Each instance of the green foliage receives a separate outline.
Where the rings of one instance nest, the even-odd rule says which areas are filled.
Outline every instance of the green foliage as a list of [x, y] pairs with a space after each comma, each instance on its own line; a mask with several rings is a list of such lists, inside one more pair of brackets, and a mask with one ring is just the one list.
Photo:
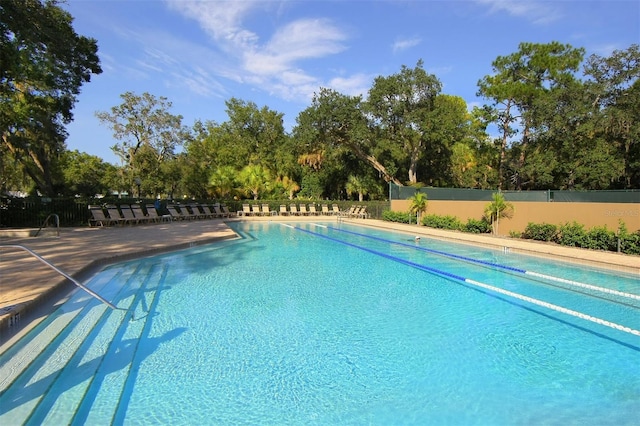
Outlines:
[[484, 216], [487, 221], [493, 226], [493, 233], [498, 235], [499, 225], [499, 220], [503, 218], [512, 218], [514, 211], [514, 207], [512, 203], [506, 201], [503, 194], [499, 192], [495, 192], [492, 196], [493, 201], [485, 207]]
[[416, 223], [419, 224], [420, 220], [421, 213], [427, 208], [428, 203], [426, 194], [422, 192], [416, 192], [413, 196], [409, 198], [410, 201], [409, 212], [416, 215]]
[[491, 225], [484, 219], [477, 219], [469, 218], [466, 224], [464, 224], [461, 230], [465, 232], [480, 234], [487, 233], [491, 233]]
[[556, 225], [543, 223], [539, 224], [529, 222], [522, 234], [522, 238], [548, 242], [553, 241], [556, 237], [558, 230]]
[[574, 221], [573, 223], [566, 223], [560, 226], [557, 234], [555, 240], [558, 244], [575, 247], [585, 247], [587, 239], [587, 233], [583, 225], [578, 223]]
[[634, 232], [636, 233], [620, 235], [620, 249], [622, 253], [634, 255], [640, 255], [640, 230]]
[[96, 40], [78, 35], [73, 28], [71, 15], [58, 5], [58, 1], [22, 0], [3, 0], [0, 5], [0, 156], [9, 155], [12, 160], [20, 164], [24, 173], [29, 177], [40, 192], [49, 196], [56, 196], [62, 176], [58, 171], [58, 155], [65, 150], [64, 141], [66, 137], [64, 126], [73, 119], [72, 111], [82, 84], [90, 81], [91, 76], [102, 72], [99, 63]]
[[402, 212], [386, 210], [382, 214], [382, 220], [399, 223], [411, 224], [414, 219], [413, 215], [408, 212]]
[[617, 237], [614, 231], [608, 230], [606, 226], [598, 226], [591, 228], [587, 233], [584, 248], [609, 251], [615, 251], [617, 248]]
[[427, 215], [422, 219], [422, 224], [425, 226], [439, 229], [456, 230], [461, 230], [465, 227], [460, 220], [456, 217], [447, 215], [446, 216], [434, 215]]
[[[620, 244], [620, 253], [640, 255], [640, 230], [629, 235], [625, 223], [621, 221], [617, 232], [610, 230], [605, 226], [596, 226], [586, 231], [583, 225], [575, 222], [564, 224], [558, 227], [551, 224], [541, 224], [529, 223], [521, 236], [522, 238], [543, 241], [550, 241], [567, 246], [598, 250], [611, 251], [618, 251], [618, 240]], [[511, 236], [515, 238], [519, 236], [515, 235]]]

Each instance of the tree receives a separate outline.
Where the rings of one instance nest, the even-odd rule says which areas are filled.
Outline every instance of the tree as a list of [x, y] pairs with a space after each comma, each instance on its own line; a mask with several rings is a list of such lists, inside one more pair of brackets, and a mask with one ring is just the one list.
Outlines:
[[[502, 172], [506, 147], [512, 136], [519, 132], [522, 138], [518, 141], [520, 155], [511, 167], [518, 174], [517, 189], [528, 182], [528, 177], [522, 169], [526, 162], [530, 144], [533, 140], [532, 132], [539, 121], [535, 115], [536, 107], [548, 102], [550, 92], [557, 88], [571, 84], [575, 79], [574, 74], [578, 69], [584, 54], [584, 49], [578, 49], [556, 42], [546, 44], [520, 43], [518, 52], [507, 56], [499, 56], [492, 64], [493, 73], [478, 82], [479, 90], [478, 94], [493, 101], [486, 114], [498, 127], [501, 134], [499, 171]], [[503, 177], [501, 173], [499, 187], [502, 187]]]
[[346, 149], [360, 159], [373, 167], [386, 182], [393, 182], [400, 186], [402, 184], [393, 174], [393, 170], [389, 170], [379, 159], [377, 155], [384, 154], [382, 149], [376, 145], [376, 136], [370, 127], [362, 108], [362, 101], [360, 96], [347, 96], [330, 89], [322, 88], [319, 93], [313, 95], [312, 105], [300, 113], [297, 118], [297, 125], [294, 129], [294, 137], [299, 143], [304, 145], [308, 153], [319, 152], [326, 148], [329, 152], [342, 148]]
[[494, 235], [498, 235], [499, 225], [499, 220], [502, 218], [511, 218], [515, 210], [513, 204], [506, 201], [503, 194], [499, 192], [495, 192], [492, 196], [493, 201], [485, 207], [484, 215], [487, 220], [492, 226]]
[[97, 54], [97, 44], [94, 39], [80, 36], [73, 29], [71, 15], [59, 7], [57, 0], [3, 0], [0, 4], [0, 120], [2, 154], [8, 154], [23, 167], [24, 172], [33, 180], [37, 189], [45, 195], [54, 196], [57, 192], [56, 186], [62, 178], [56, 164], [60, 154], [65, 150], [66, 131], [64, 126], [73, 120], [72, 111], [83, 84], [89, 82], [92, 74], [102, 73]]
[[248, 165], [239, 172], [238, 180], [245, 191], [253, 196], [254, 200], [259, 199], [261, 193], [267, 191], [271, 183], [271, 177], [269, 171], [261, 165]]
[[237, 170], [230, 166], [222, 166], [215, 169], [209, 179], [209, 184], [212, 188], [212, 192], [217, 196], [221, 198], [230, 198], [236, 186], [236, 180]]
[[592, 78], [586, 84], [592, 106], [597, 109], [598, 122], [596, 128], [601, 130], [606, 142], [614, 147], [623, 169], [620, 180], [624, 188], [640, 188], [640, 47], [637, 43], [624, 50], [617, 50], [609, 57], [602, 57], [595, 55], [589, 57], [584, 67], [585, 76]]
[[416, 222], [419, 226], [420, 222], [421, 213], [427, 208], [428, 201], [427, 200], [427, 196], [424, 192], [417, 191], [413, 196], [409, 198], [410, 202], [409, 211], [414, 214], [416, 214]]
[[93, 197], [98, 194], [108, 195], [112, 188], [110, 179], [115, 175], [115, 166], [105, 162], [101, 158], [74, 150], [65, 152], [62, 157], [61, 164], [65, 181], [65, 186], [68, 195], [82, 195], [88, 197]]
[[433, 75], [427, 74], [423, 67], [423, 63], [420, 59], [415, 68], [411, 69], [403, 65], [400, 73], [385, 77], [380, 76], [375, 79], [373, 85], [368, 94], [367, 111], [379, 126], [385, 138], [393, 144], [397, 144], [400, 150], [405, 153], [409, 161], [408, 174], [408, 182], [417, 183], [417, 169], [419, 161], [431, 144], [437, 142], [437, 138], [432, 138], [433, 134], [427, 130], [434, 125], [432, 113], [435, 108], [435, 100], [441, 89], [441, 82]]
[[113, 132], [114, 139], [121, 141], [110, 148], [122, 160], [132, 189], [134, 176], [145, 180], [149, 171], [142, 167], [143, 163], [149, 164], [150, 158], [143, 161], [136, 160], [136, 155], [155, 157], [155, 168], [159, 170], [160, 164], [174, 157], [176, 148], [180, 146], [191, 138], [189, 130], [181, 125], [182, 115], [174, 115], [169, 112], [172, 105], [165, 97], [156, 97], [146, 92], [141, 95], [137, 95], [131, 92], [126, 92], [120, 96], [123, 101], [120, 105], [112, 107], [110, 112], [97, 112], [96, 116], [102, 124], [109, 126]]
[[364, 195], [368, 194], [368, 189], [365, 180], [359, 177], [354, 175], [350, 175], [346, 184], [345, 189], [348, 195], [351, 195], [357, 192], [358, 196], [358, 199], [361, 203], [364, 199]]

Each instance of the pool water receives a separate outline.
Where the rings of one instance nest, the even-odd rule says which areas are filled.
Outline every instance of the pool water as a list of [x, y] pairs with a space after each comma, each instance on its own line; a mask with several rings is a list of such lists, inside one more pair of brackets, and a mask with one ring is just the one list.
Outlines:
[[[551, 424], [612, 425], [637, 424], [640, 407], [640, 336], [624, 330], [640, 330], [640, 300], [556, 283], [434, 253], [442, 252], [608, 288], [630, 295], [640, 295], [639, 277], [423, 238], [415, 243], [410, 236], [334, 223], [320, 224], [232, 223], [243, 238], [106, 267], [87, 284], [120, 307], [131, 308], [134, 314], [111, 310], [80, 292], [27, 336], [1, 355], [0, 364], [0, 424], [170, 424], [174, 425], [237, 424], [466, 424]], [[473, 285], [475, 281], [621, 325], [625, 329], [613, 328]]]

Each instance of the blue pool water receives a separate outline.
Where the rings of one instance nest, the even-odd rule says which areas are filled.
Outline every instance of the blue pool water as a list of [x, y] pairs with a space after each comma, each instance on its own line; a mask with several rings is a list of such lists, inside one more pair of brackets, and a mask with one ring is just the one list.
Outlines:
[[[628, 331], [640, 330], [640, 300], [625, 295], [640, 295], [638, 278], [512, 254], [422, 238], [417, 244], [410, 236], [338, 224], [233, 223], [241, 239], [106, 267], [87, 283], [104, 297], [134, 312], [114, 311], [79, 292], [24, 339], [5, 352], [0, 358], [0, 424], [170, 424], [174, 425], [237, 424], [478, 424], [549, 424], [612, 425], [637, 424], [640, 407], [640, 336]], [[528, 276], [489, 264], [502, 265], [614, 290], [614, 294]], [[479, 286], [475, 282], [605, 321], [598, 323]]]

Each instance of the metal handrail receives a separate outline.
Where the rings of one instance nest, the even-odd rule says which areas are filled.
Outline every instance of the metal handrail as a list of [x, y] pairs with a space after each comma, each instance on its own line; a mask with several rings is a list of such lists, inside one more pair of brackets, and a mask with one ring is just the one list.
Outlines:
[[7, 245], [1, 244], [0, 248], [16, 248], [21, 249], [29, 253], [46, 265], [61, 275], [69, 280], [73, 283], [78, 287], [82, 289], [90, 295], [108, 306], [112, 309], [117, 310], [128, 311], [128, 309], [120, 308], [111, 303], [95, 292], [73, 278], [28, 248], [21, 245]]
[[43, 227], [45, 227], [48, 221], [52, 216], [55, 217], [56, 228], [57, 230], [57, 234], [59, 237], [59, 225], [60, 221], [58, 215], [54, 213], [50, 214], [49, 214], [34, 236], [34, 238], [38, 236]]

